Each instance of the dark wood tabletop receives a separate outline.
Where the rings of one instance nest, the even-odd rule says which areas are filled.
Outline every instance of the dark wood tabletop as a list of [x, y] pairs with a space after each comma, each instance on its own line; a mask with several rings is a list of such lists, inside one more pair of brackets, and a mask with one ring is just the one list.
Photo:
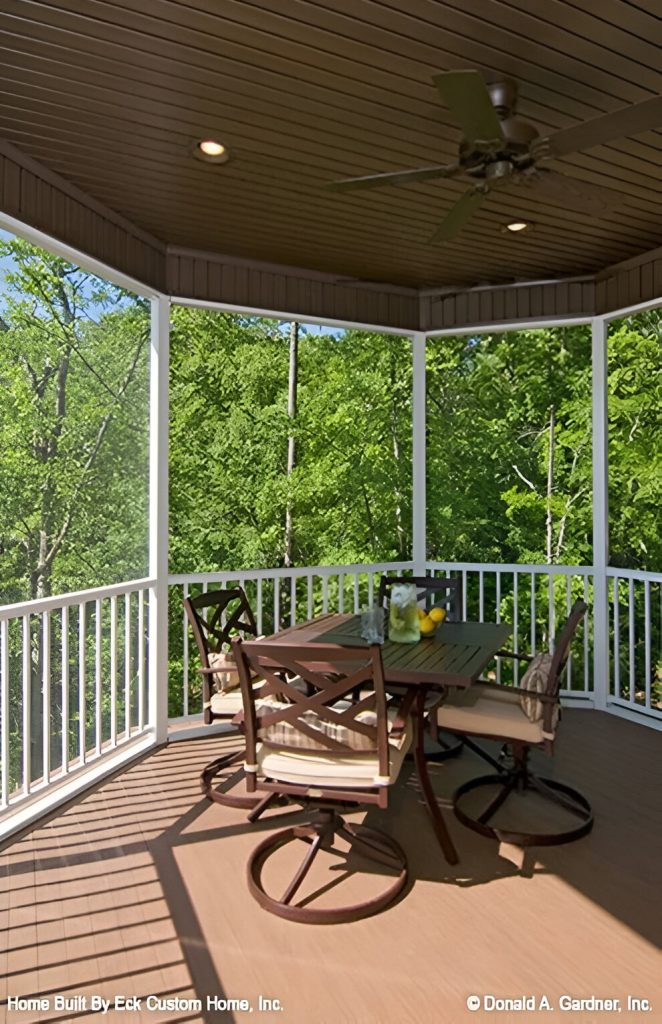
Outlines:
[[[470, 686], [512, 635], [512, 627], [506, 624], [463, 622], [440, 624], [433, 636], [411, 644], [396, 643], [386, 639], [382, 647], [383, 660], [386, 682], [461, 687]], [[269, 638], [269, 642], [316, 642], [349, 646], [368, 646], [361, 636], [361, 615], [329, 613], [299, 625], [288, 628]]]

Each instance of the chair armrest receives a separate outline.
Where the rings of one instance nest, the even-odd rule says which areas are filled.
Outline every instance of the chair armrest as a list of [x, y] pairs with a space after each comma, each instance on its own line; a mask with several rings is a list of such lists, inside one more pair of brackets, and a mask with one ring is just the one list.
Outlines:
[[518, 653], [503, 649], [496, 652], [495, 657], [505, 657], [514, 659], [520, 661], [530, 662], [533, 660], [533, 656]]
[[479, 678], [476, 683], [488, 688], [516, 694], [524, 695], [538, 699], [544, 703], [557, 703], [559, 699], [558, 696], [553, 696], [546, 693], [515, 686], [498, 684], [491, 681]]

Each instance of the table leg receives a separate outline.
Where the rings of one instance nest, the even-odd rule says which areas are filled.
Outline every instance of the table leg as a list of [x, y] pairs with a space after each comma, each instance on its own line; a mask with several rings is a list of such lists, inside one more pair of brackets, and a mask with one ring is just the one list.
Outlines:
[[424, 746], [425, 732], [425, 707], [426, 687], [421, 687], [417, 697], [416, 716], [415, 764], [426, 806], [431, 819], [434, 831], [446, 860], [450, 864], [457, 864], [459, 859], [431, 784], [428, 772]]

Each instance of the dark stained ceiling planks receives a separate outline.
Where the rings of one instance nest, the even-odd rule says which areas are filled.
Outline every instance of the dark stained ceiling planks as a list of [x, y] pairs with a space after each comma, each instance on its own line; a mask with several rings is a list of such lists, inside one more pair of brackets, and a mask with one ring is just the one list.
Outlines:
[[[406, 0], [150, 0], [3, 0], [0, 10], [0, 136], [167, 244], [396, 285], [427, 288], [590, 274], [662, 244], [662, 131], [650, 132], [555, 161], [550, 166], [569, 175], [623, 192], [623, 207], [597, 219], [517, 192], [493, 194], [457, 240], [442, 246], [427, 241], [445, 212], [467, 187], [464, 181], [443, 181], [340, 195], [324, 190], [331, 179], [454, 161], [460, 133], [430, 82], [434, 72], [478, 67], [490, 81], [508, 74], [520, 83], [519, 115], [549, 133], [661, 93], [662, 7], [646, 0]], [[206, 166], [190, 156], [191, 142], [202, 137], [219, 137], [232, 153], [227, 165]], [[532, 221], [535, 229], [521, 236], [503, 235], [503, 224], [520, 216]]]

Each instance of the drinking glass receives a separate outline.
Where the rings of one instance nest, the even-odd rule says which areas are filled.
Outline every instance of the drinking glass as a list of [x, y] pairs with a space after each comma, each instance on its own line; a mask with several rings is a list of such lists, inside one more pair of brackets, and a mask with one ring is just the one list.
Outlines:
[[383, 644], [384, 640], [384, 609], [378, 606], [372, 606], [362, 611], [361, 616], [361, 637], [370, 644], [375, 643]]

